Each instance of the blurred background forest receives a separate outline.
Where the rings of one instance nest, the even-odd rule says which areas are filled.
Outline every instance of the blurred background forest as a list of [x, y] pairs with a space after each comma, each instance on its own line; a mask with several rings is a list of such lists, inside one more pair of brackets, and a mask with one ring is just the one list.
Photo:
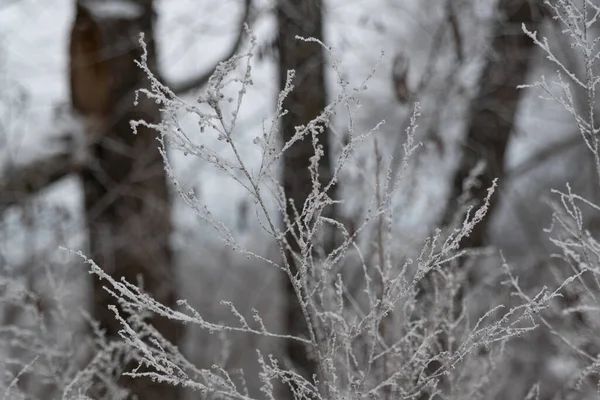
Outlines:
[[[79, 260], [58, 249], [62, 246], [83, 251], [111, 275], [138, 283], [167, 306], [184, 297], [210, 321], [236, 320], [219, 301], [233, 301], [246, 316], [255, 308], [275, 330], [294, 333], [304, 329], [295, 323], [298, 311], [280, 271], [232, 250], [181, 198], [166, 177], [155, 133], [142, 125], [134, 136], [129, 120], [160, 121], [159, 105], [144, 99], [134, 108], [135, 90], [150, 85], [144, 73], [133, 61], [142, 57], [137, 34], [143, 31], [148, 48], [148, 66], [178, 95], [192, 103], [202, 95], [217, 64], [250, 48], [246, 23], [257, 39], [252, 65], [252, 86], [248, 87], [234, 131], [242, 159], [253, 169], [261, 166], [260, 148], [253, 145], [277, 110], [278, 92], [285, 86], [286, 70], [296, 69], [295, 91], [283, 104], [291, 113], [281, 120], [281, 142], [291, 139], [295, 126], [307, 123], [340, 93], [339, 77], [331, 67], [334, 61], [344, 79], [355, 84], [372, 75], [367, 89], [353, 94], [361, 104], [350, 123], [340, 104], [325, 131], [323, 175], [331, 175], [332, 154], [338, 154], [354, 131], [367, 131], [385, 120], [375, 135], [356, 146], [356, 155], [339, 176], [333, 197], [345, 200], [331, 212], [352, 232], [370, 210], [365, 197], [379, 190], [382, 167], [405, 177], [393, 202], [393, 255], [417, 258], [423, 242], [437, 228], [453, 227], [464, 213], [464, 182], [478, 165], [486, 165], [476, 184], [469, 188], [473, 204], [480, 204], [496, 177], [499, 184], [486, 216], [461, 246], [476, 250], [463, 269], [466, 285], [460, 296], [476, 316], [491, 306], [511, 302], [503, 281], [499, 248], [527, 292], [564, 279], [550, 255], [557, 251], [544, 231], [552, 222], [551, 188], [563, 189], [568, 181], [573, 191], [594, 202], [599, 200], [595, 161], [567, 110], [554, 102], [543, 100], [539, 89], [516, 89], [541, 79], [557, 79], [556, 68], [522, 31], [522, 24], [548, 38], [556, 54], [577, 76], [585, 73], [581, 59], [540, 1], [521, 0], [0, 0], [0, 299], [0, 335], [11, 335], [9, 327], [42, 326], [41, 320], [28, 320], [26, 307], [31, 306], [58, 339], [52, 342], [57, 350], [80, 340], [75, 332], [90, 330], [82, 309], [110, 336], [117, 336], [118, 324], [106, 307], [112, 301]], [[174, 172], [184, 191], [191, 190], [242, 246], [271, 260], [281, 258], [275, 243], [262, 227], [252, 198], [212, 163], [168, 149]], [[512, 341], [485, 398], [522, 399], [534, 383], [541, 382], [543, 399], [553, 399], [573, 378], [582, 357], [561, 349], [554, 334], [540, 330]], [[312, 364], [285, 342], [232, 333], [226, 347], [222, 337], [156, 317], [154, 324], [198, 366], [208, 367], [222, 359], [225, 370], [256, 369], [256, 347], [283, 357], [309, 376]], [[302, 204], [311, 188], [310, 178], [305, 176], [313, 147], [303, 152], [299, 143], [294, 154], [277, 165], [286, 196]], [[595, 356], [600, 350], [594, 322], [574, 315], [559, 325], [572, 340]], [[227, 143], [209, 131], [200, 133], [198, 117], [181, 114], [178, 128], [195, 136], [193, 140], [227, 159], [233, 157]], [[47, 371], [47, 381], [21, 381], [30, 393], [59, 393], [62, 382], [55, 376], [68, 374], [56, 359], [56, 371]], [[416, 103], [420, 104], [416, 141], [423, 144], [403, 170], [405, 133]], [[177, 398], [169, 389], [127, 382], [143, 399]], [[26, 348], [1, 348], [7, 359], [28, 358]], [[369, 259], [378, 258], [378, 248], [366, 234], [362, 244]], [[600, 228], [597, 210], [586, 217], [585, 226], [595, 235]], [[331, 50], [295, 39], [296, 35], [321, 39]], [[587, 92], [573, 90], [574, 103], [587, 107]], [[0, 362], [4, 378], [16, 375], [15, 365]], [[249, 392], [258, 397], [258, 380], [248, 375]], [[576, 291], [561, 298], [568, 305], [578, 304]], [[87, 356], [83, 351], [68, 357], [84, 362]], [[600, 37], [598, 25], [590, 25], [590, 36]], [[278, 209], [274, 197], [268, 207]]]

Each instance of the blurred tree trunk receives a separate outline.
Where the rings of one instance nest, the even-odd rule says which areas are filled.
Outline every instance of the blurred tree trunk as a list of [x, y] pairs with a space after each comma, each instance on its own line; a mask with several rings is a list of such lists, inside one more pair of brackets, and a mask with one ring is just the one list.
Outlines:
[[[281, 90], [285, 87], [287, 71], [293, 69], [296, 73], [293, 83], [295, 88], [284, 101], [283, 107], [290, 112], [282, 118], [281, 125], [283, 143], [287, 142], [295, 135], [297, 126], [305, 125], [318, 116], [326, 106], [326, 88], [324, 76], [325, 60], [323, 49], [316, 43], [309, 43], [296, 39], [296, 36], [323, 40], [323, 0], [279, 0], [277, 9], [278, 23], [279, 82]], [[315, 153], [310, 134], [294, 144], [284, 153], [282, 182], [287, 201], [286, 212], [293, 222], [294, 216], [293, 207], [288, 203], [292, 200], [299, 213], [313, 188], [309, 169], [310, 159]], [[307, 337], [308, 333], [306, 323], [292, 284], [286, 277], [286, 290], [287, 304], [285, 313], [287, 333], [293, 335]], [[289, 341], [286, 345], [287, 356], [294, 366], [301, 374], [310, 379], [317, 371], [316, 365], [307, 352], [307, 348], [294, 341]], [[321, 158], [319, 171], [321, 183], [329, 182], [332, 174], [330, 148], [328, 131], [323, 124], [319, 124], [322, 130], [318, 138], [324, 154]], [[294, 252], [300, 251], [299, 246], [292, 234], [288, 233], [286, 238]], [[298, 267], [289, 253], [287, 259], [294, 274], [298, 273]], [[327, 252], [332, 243], [320, 243]], [[332, 216], [334, 210], [329, 210], [328, 216]], [[330, 192], [329, 196], [334, 198], [334, 194]]]
[[[444, 215], [443, 225], [449, 225], [459, 217], [462, 222], [464, 206], [462, 196], [464, 183], [478, 164], [484, 162], [484, 169], [477, 179], [477, 184], [471, 188], [467, 202], [477, 207], [481, 205], [493, 183], [494, 179], [498, 179], [499, 188], [490, 200], [489, 210], [481, 222], [477, 224], [470, 235], [461, 241], [461, 249], [478, 248], [486, 245], [486, 234], [499, 200], [499, 193], [506, 173], [505, 166], [505, 155], [511, 135], [514, 131], [515, 119], [523, 91], [516, 87], [525, 84], [534, 56], [535, 44], [522, 30], [523, 23], [530, 30], [537, 31], [541, 22], [541, 8], [536, 0], [500, 0], [497, 6], [498, 19], [493, 32], [493, 37], [487, 60], [481, 75], [478, 95], [471, 100], [469, 108], [469, 119], [466, 137], [462, 145], [462, 154], [459, 166], [454, 175]], [[459, 289], [456, 312], [459, 312], [465, 286]]]
[[[505, 155], [511, 135], [514, 130], [516, 116], [522, 92], [516, 87], [525, 83], [532, 63], [535, 44], [522, 32], [522, 23], [530, 30], [537, 31], [540, 24], [541, 10], [536, 1], [520, 0], [499, 0], [497, 7], [498, 19], [495, 24], [492, 41], [487, 59], [481, 75], [478, 94], [471, 100], [469, 108], [469, 118], [466, 137], [462, 145], [462, 154], [458, 168], [454, 175], [442, 222], [443, 226], [452, 226], [464, 218], [465, 204], [463, 185], [477, 165], [483, 161], [485, 168], [478, 178], [475, 186], [470, 189], [467, 205], [480, 207], [494, 181], [497, 177], [500, 188], [505, 174]], [[499, 200], [498, 191], [492, 196], [487, 214], [476, 226], [470, 235], [461, 241], [461, 249], [478, 248], [486, 245], [486, 234]], [[467, 259], [457, 260], [456, 271], [467, 273], [467, 278], [454, 296], [454, 303], [451, 318], [456, 318], [461, 312], [465, 292], [472, 283], [468, 277], [468, 271], [463, 271]], [[437, 279], [430, 274], [422, 284], [427, 287], [422, 288], [425, 293], [430, 293]], [[442, 333], [439, 338], [439, 351], [450, 350], [447, 335]], [[427, 371], [432, 374], [441, 367], [440, 362], [431, 362]], [[428, 398], [428, 393], [420, 398]]]
[[[154, 13], [152, 0], [124, 1], [111, 9], [101, 0], [77, 1], [77, 13], [71, 36], [71, 85], [73, 108], [86, 117], [89, 125], [90, 159], [81, 174], [84, 191], [86, 216], [91, 256], [99, 266], [116, 278], [124, 277], [128, 282], [141, 283], [144, 290], [166, 306], [174, 306], [176, 289], [175, 277], [169, 240], [171, 231], [169, 199], [166, 178], [155, 132], [141, 127], [137, 135], [133, 134], [129, 121], [142, 119], [156, 123], [160, 117], [159, 109], [153, 102], [140, 99], [139, 106], [134, 106], [135, 89], [148, 86], [145, 74], [133, 62], [140, 59], [139, 32], [144, 32], [148, 50], [148, 63], [151, 68], [156, 69], [156, 54], [154, 36]], [[94, 278], [93, 315], [109, 338], [117, 338], [120, 327], [108, 306], [117, 302], [102, 288], [103, 283]], [[172, 386], [152, 382], [148, 379], [132, 379], [123, 377], [120, 382], [140, 399], [149, 400], [155, 399], [166, 400], [178, 398], [179, 390]], [[181, 327], [165, 319], [155, 317], [150, 320], [165, 338], [176, 344], [181, 338]]]
[[[515, 124], [515, 119], [522, 92], [517, 86], [525, 84], [533, 57], [534, 49], [534, 42], [524, 34], [521, 27], [524, 23], [529, 30], [538, 30], [541, 10], [535, 6], [536, 1], [520, 0], [500, 0], [497, 8], [499, 17], [493, 32], [493, 38], [485, 66], [481, 74], [479, 93], [470, 102], [468, 129], [466, 138], [462, 145], [462, 155], [459, 166], [454, 176], [444, 216], [444, 223], [450, 223], [461, 207], [460, 197], [463, 192], [463, 184], [478, 163], [485, 162], [485, 169], [478, 179], [479, 184], [472, 188], [470, 197], [481, 204], [493, 182], [497, 177], [500, 185], [505, 175], [504, 162], [506, 149]], [[463, 248], [482, 247], [485, 243], [485, 236], [490, 219], [498, 200], [498, 196], [493, 196], [488, 214], [475, 228], [471, 235], [461, 242]]]

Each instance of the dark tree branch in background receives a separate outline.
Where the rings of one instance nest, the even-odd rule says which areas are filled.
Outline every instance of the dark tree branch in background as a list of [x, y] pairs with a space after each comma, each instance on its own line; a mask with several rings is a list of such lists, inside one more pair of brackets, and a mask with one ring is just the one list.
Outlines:
[[22, 165], [11, 167], [8, 171], [4, 171], [0, 184], [0, 213], [6, 210], [8, 207], [21, 204], [31, 196], [36, 194], [40, 191], [54, 183], [71, 174], [76, 173], [80, 170], [80, 164], [75, 161], [71, 154], [67, 153], [60, 153]]
[[464, 61], [463, 40], [458, 19], [455, 8], [451, 0], [447, 4], [448, 11], [447, 12], [447, 18], [454, 40], [456, 56], [459, 63], [461, 63]]
[[243, 14], [239, 24], [238, 33], [236, 39], [229, 52], [217, 63], [202, 74], [179, 83], [175, 82], [166, 84], [178, 95], [181, 95], [195, 89], [200, 88], [206, 84], [214, 72], [219, 63], [229, 59], [239, 52], [244, 42], [245, 33], [246, 33], [245, 25], [251, 23], [252, 17], [252, 0], [243, 0], [245, 1]]

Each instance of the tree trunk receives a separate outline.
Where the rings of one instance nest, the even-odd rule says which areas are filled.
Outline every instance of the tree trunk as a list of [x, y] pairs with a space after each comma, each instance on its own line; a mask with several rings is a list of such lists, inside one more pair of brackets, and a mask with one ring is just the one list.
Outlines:
[[[478, 179], [478, 184], [471, 189], [470, 198], [476, 208], [480, 206], [493, 182], [497, 177], [500, 188], [505, 174], [505, 153], [515, 125], [515, 119], [522, 93], [516, 86], [525, 84], [532, 62], [534, 51], [534, 42], [524, 34], [521, 27], [523, 23], [531, 30], [537, 30], [540, 24], [541, 11], [535, 2], [524, 0], [500, 0], [497, 7], [497, 12], [500, 18], [496, 23], [487, 61], [481, 74], [479, 92], [470, 102], [468, 129], [466, 137], [462, 145], [462, 154], [458, 169], [456, 170], [443, 217], [442, 225], [450, 225], [455, 221], [458, 213], [461, 221], [463, 217], [461, 199], [464, 183], [478, 163], [485, 162], [485, 169]], [[487, 243], [486, 234], [499, 200], [497, 191], [491, 199], [487, 214], [476, 226], [469, 236], [461, 240], [461, 249], [484, 247]], [[465, 270], [467, 277], [454, 296], [452, 318], [458, 317], [461, 313], [465, 291], [474, 283]], [[435, 284], [435, 278], [430, 274], [423, 282], [422, 293], [426, 295], [433, 290], [431, 286]], [[448, 335], [444, 333], [439, 336], [439, 351], [449, 350]], [[428, 366], [428, 372], [433, 375], [442, 365], [438, 362], [431, 362]], [[463, 270], [466, 260], [462, 259], [453, 267], [459, 270]], [[427, 393], [420, 398], [429, 398]]]
[[[148, 50], [148, 63], [151, 68], [157, 67], [153, 27], [155, 17], [152, 0], [124, 1], [117, 10], [99, 0], [77, 1], [77, 13], [71, 36], [71, 85], [73, 108], [89, 120], [88, 138], [92, 141], [90, 160], [81, 173], [85, 200], [85, 213], [89, 237], [90, 254], [99, 266], [116, 278], [123, 278], [132, 283], [141, 283], [144, 290], [166, 306], [174, 306], [176, 289], [175, 276], [169, 239], [171, 232], [169, 197], [164, 169], [154, 131], [141, 127], [137, 135], [133, 134], [129, 121], [141, 119], [156, 123], [160, 117], [159, 109], [153, 102], [141, 100], [139, 106], [134, 106], [135, 90], [148, 85], [145, 75], [133, 62], [140, 58], [139, 33], [144, 32]], [[108, 306], [117, 302], [102, 288], [103, 283], [94, 279], [93, 315], [109, 338], [117, 338], [120, 327]], [[120, 383], [140, 399], [149, 400], [156, 399], [165, 400], [178, 398], [178, 388], [145, 380], [122, 377]], [[181, 336], [181, 329], [176, 323], [154, 316], [150, 321], [165, 338], [176, 344]]]
[[[295, 127], [307, 124], [319, 115], [326, 105], [326, 88], [324, 76], [325, 60], [323, 49], [316, 42], [309, 43], [296, 39], [296, 37], [323, 39], [322, 0], [279, 0], [277, 13], [278, 19], [278, 28], [279, 78], [280, 88], [284, 89], [288, 70], [294, 69], [296, 73], [293, 83], [296, 88], [288, 95], [283, 104], [284, 109], [290, 111], [282, 118], [281, 129], [284, 143], [288, 142], [295, 134]], [[313, 147], [312, 138], [308, 135], [293, 145], [284, 154], [282, 179], [287, 202], [286, 213], [293, 220], [294, 216], [293, 207], [288, 203], [291, 199], [300, 213], [312, 189], [312, 183], [309, 169], [310, 159], [315, 153]], [[292, 284], [286, 277], [286, 291], [287, 303], [285, 315], [288, 334], [306, 337], [308, 333], [306, 323]], [[316, 363], [307, 352], [307, 348], [294, 341], [289, 341], [286, 345], [287, 356], [299, 373], [310, 379], [317, 373]], [[321, 126], [323, 130], [318, 138], [324, 154], [320, 161], [319, 173], [322, 184], [331, 180], [331, 159], [328, 132], [325, 126]], [[300, 251], [299, 247], [292, 234], [288, 234], [286, 238], [294, 252]], [[294, 275], [298, 273], [298, 267], [289, 253], [287, 259]], [[332, 244], [323, 242], [324, 251]], [[335, 197], [330, 191], [329, 196]]]
[[[515, 124], [515, 119], [522, 91], [516, 87], [525, 84], [534, 51], [533, 41], [524, 34], [520, 26], [525, 23], [530, 30], [537, 30], [539, 23], [539, 8], [536, 13], [532, 2], [525, 0], [499, 0], [498, 11], [501, 19], [497, 21], [489, 56], [481, 76], [479, 93], [470, 103], [468, 131], [467, 136], [462, 146], [463, 153], [459, 166], [454, 176], [444, 218], [444, 223], [450, 223], [459, 208], [458, 200], [463, 190], [463, 183], [479, 162], [485, 162], [485, 169], [479, 180], [480, 184], [472, 189], [472, 198], [480, 202], [485, 198], [488, 189], [497, 177], [500, 183], [505, 176], [504, 159], [508, 143]], [[465, 238], [462, 243], [464, 248], [484, 246], [487, 227], [498, 197], [494, 196], [490, 205], [490, 211], [469, 237]]]
[[[537, 30], [541, 22], [541, 9], [528, 0], [500, 0], [498, 6], [499, 19], [496, 24], [489, 56], [481, 75], [479, 93], [471, 100], [469, 113], [470, 117], [466, 139], [462, 145], [462, 154], [459, 166], [454, 176], [444, 215], [444, 224], [449, 225], [460, 211], [460, 198], [463, 191], [463, 184], [478, 163], [484, 162], [485, 168], [483, 172], [478, 178], [478, 184], [471, 189], [471, 198], [477, 206], [481, 204], [494, 180], [498, 179], [500, 190], [505, 176], [505, 153], [515, 125], [515, 120], [522, 92], [517, 87], [526, 83], [534, 53], [534, 43], [522, 30], [523, 23], [531, 30]], [[497, 191], [491, 199], [487, 214], [475, 227], [470, 235], [461, 241], [461, 248], [479, 248], [486, 245], [486, 235], [489, 224], [497, 207], [499, 197]], [[462, 304], [464, 285], [459, 291], [457, 305]]]

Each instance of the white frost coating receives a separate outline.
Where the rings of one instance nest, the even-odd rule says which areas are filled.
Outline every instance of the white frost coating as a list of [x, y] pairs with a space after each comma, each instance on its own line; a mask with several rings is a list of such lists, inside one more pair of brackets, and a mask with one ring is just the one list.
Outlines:
[[92, 14], [98, 18], [110, 18], [119, 17], [129, 19], [134, 19], [140, 17], [143, 13], [144, 9], [140, 4], [132, 1], [120, 0], [109, 0], [111, 1], [98, 2], [94, 2], [88, 5], [87, 5]]

